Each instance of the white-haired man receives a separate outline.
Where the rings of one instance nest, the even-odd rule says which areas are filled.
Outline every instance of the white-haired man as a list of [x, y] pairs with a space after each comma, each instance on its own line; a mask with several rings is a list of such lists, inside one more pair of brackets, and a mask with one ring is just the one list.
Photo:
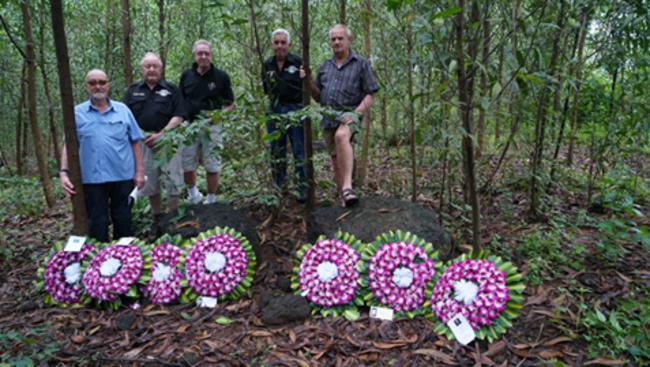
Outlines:
[[145, 132], [144, 145], [142, 149], [144, 169], [147, 180], [141, 192], [142, 196], [148, 196], [153, 216], [153, 223], [150, 234], [156, 237], [161, 235], [162, 206], [161, 201], [160, 187], [161, 175], [166, 177], [167, 202], [170, 213], [178, 207], [178, 199], [183, 183], [180, 161], [180, 154], [174, 155], [164, 167], [157, 167], [155, 163], [156, 158], [160, 158], [154, 146], [164, 132], [173, 129], [185, 119], [186, 115], [180, 91], [174, 84], [162, 79], [162, 61], [155, 53], [147, 52], [140, 61], [140, 67], [142, 74], [142, 80], [131, 85], [128, 89], [123, 100], [133, 113], [141, 130]]
[[279, 130], [279, 136], [270, 142], [271, 158], [271, 168], [274, 182], [278, 188], [282, 188], [286, 185], [287, 165], [287, 136], [289, 138], [294, 159], [294, 169], [296, 177], [297, 198], [298, 202], [305, 202], [307, 198], [306, 176], [304, 162], [305, 157], [304, 150], [304, 126], [302, 121], [292, 122], [281, 116], [303, 108], [302, 99], [302, 82], [299, 71], [302, 66], [302, 59], [289, 52], [291, 44], [289, 32], [285, 29], [279, 28], [271, 33], [271, 46], [274, 56], [264, 61], [262, 79], [265, 92], [269, 95], [270, 102], [269, 115], [267, 122], [267, 131], [269, 135]]
[[[349, 207], [358, 203], [359, 198], [352, 188], [353, 154], [351, 140], [360, 127], [353, 117], [353, 113], [362, 114], [369, 109], [373, 102], [373, 94], [379, 89], [368, 60], [350, 50], [352, 35], [348, 27], [344, 25], [338, 24], [329, 30], [330, 44], [334, 55], [320, 65], [315, 84], [310, 74], [310, 90], [312, 97], [322, 105], [329, 107], [337, 111], [335, 116], [324, 116], [321, 122], [321, 126], [324, 130], [325, 140], [334, 166], [337, 189], [340, 194], [342, 205]], [[301, 77], [306, 75], [305, 71], [301, 70]]]
[[[191, 68], [182, 73], [180, 81], [180, 87], [189, 121], [195, 120], [202, 111], [209, 111], [220, 110], [225, 113], [234, 110], [234, 97], [229, 76], [225, 71], [216, 68], [212, 63], [211, 44], [205, 40], [197, 40], [192, 46], [192, 54], [195, 62]], [[210, 137], [210, 143], [203, 146], [199, 140], [195, 142], [190, 146], [183, 149], [182, 162], [185, 183], [188, 188], [188, 202], [195, 204], [201, 203], [202, 195], [196, 187], [196, 172], [199, 154], [201, 153], [203, 165], [206, 171], [207, 187], [207, 196], [203, 204], [211, 204], [216, 202], [216, 194], [221, 163], [220, 156], [215, 152], [215, 148], [222, 145], [220, 132], [221, 128], [218, 122], [211, 126]]]

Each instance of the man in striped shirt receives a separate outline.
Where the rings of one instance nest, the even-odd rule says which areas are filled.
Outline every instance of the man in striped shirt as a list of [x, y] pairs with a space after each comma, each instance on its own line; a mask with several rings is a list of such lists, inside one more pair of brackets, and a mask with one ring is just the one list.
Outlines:
[[[341, 196], [342, 205], [349, 207], [358, 203], [358, 197], [352, 188], [352, 175], [354, 158], [351, 140], [360, 127], [361, 116], [373, 104], [373, 94], [379, 89], [368, 60], [350, 50], [352, 35], [348, 27], [344, 25], [338, 24], [329, 30], [330, 44], [334, 55], [320, 65], [315, 84], [311, 75], [309, 86], [312, 97], [323, 106], [331, 109], [331, 113], [325, 113], [320, 125], [324, 130], [324, 137], [334, 166], [337, 189]], [[309, 73], [301, 69], [301, 77]]]

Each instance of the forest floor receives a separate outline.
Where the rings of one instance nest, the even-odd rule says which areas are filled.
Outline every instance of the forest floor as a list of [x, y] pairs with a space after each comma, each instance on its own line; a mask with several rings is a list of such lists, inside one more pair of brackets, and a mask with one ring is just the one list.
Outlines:
[[[433, 333], [431, 321], [420, 317], [392, 322], [369, 319], [366, 309], [355, 323], [342, 318], [314, 316], [306, 321], [279, 327], [267, 327], [262, 324], [259, 297], [265, 291], [281, 292], [276, 284], [277, 278], [290, 276], [292, 251], [305, 240], [306, 228], [304, 206], [288, 198], [279, 209], [241, 203], [255, 224], [263, 251], [270, 255], [259, 266], [253, 286], [254, 298], [221, 303], [215, 309], [198, 309], [195, 305], [143, 306], [136, 310], [125, 308], [115, 311], [81, 308], [58, 308], [45, 306], [34, 286], [38, 264], [49, 249], [52, 239], [66, 239], [71, 219], [67, 200], [61, 198], [55, 207], [29, 216], [10, 216], [3, 219], [3, 238], [0, 277], [0, 361], [15, 365], [117, 365], [318, 366], [325, 365], [348, 366], [373, 365], [404, 366], [456, 365], [460, 366], [617, 365], [642, 365], [648, 362], [648, 329], [650, 325], [650, 252], [646, 244], [620, 234], [618, 242], [602, 223], [611, 223], [616, 214], [606, 207], [585, 208], [585, 194], [555, 187], [543, 220], [534, 222], [526, 220], [527, 194], [521, 184], [512, 181], [508, 186], [483, 197], [482, 243], [488, 250], [514, 262], [526, 276], [525, 304], [513, 327], [494, 343], [476, 342], [466, 347]], [[389, 196], [391, 181], [408, 179], [407, 166], [384, 161], [372, 169], [366, 191]], [[462, 207], [458, 207], [445, 217], [446, 228], [451, 233], [455, 256], [469, 249], [462, 239], [467, 228]], [[418, 203], [437, 211], [438, 202], [427, 195], [419, 195]], [[636, 228], [650, 227], [649, 216], [634, 217]], [[636, 204], [641, 213], [648, 212], [648, 203]], [[632, 219], [621, 215], [624, 224]]]

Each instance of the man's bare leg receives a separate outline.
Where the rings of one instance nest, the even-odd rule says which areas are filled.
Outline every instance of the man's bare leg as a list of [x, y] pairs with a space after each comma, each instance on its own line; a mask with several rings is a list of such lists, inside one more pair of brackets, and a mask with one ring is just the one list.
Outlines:
[[337, 129], [335, 135], [337, 158], [341, 183], [341, 190], [352, 188], [353, 155], [352, 147], [350, 142], [351, 136], [350, 128], [346, 125], [342, 124]]

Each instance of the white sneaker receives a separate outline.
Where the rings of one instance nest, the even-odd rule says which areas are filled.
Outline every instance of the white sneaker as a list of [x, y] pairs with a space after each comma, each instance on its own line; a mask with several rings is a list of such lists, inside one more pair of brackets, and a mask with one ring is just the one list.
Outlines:
[[191, 194], [193, 193], [188, 193], [187, 200], [188, 203], [191, 204], [198, 204], [202, 202], [203, 196], [199, 191], [196, 195]]
[[216, 203], [216, 195], [214, 194], [208, 194], [206, 198], [203, 202], [204, 205], [207, 205]]

